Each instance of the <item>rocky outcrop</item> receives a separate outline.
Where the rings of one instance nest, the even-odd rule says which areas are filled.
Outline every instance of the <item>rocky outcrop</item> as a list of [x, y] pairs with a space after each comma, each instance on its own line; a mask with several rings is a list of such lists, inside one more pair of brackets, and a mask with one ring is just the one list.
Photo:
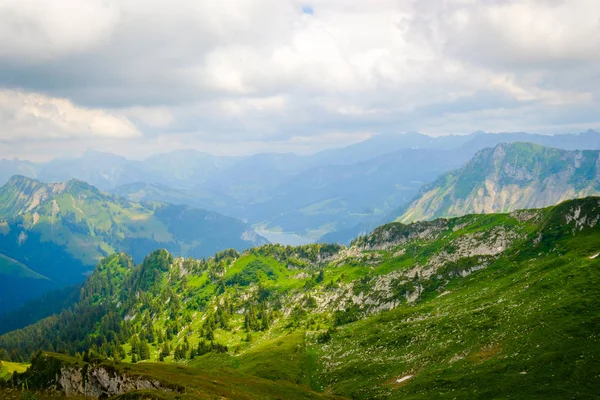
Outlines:
[[34, 358], [31, 367], [17, 378], [19, 383], [27, 383], [30, 388], [57, 390], [64, 393], [67, 397], [74, 396], [87, 396], [91, 398], [108, 398], [133, 391], [142, 390], [154, 390], [166, 392], [184, 392], [185, 388], [179, 385], [162, 381], [157, 378], [134, 372], [130, 366], [108, 363], [82, 362], [81, 360], [62, 355], [49, 353], [42, 353]]
[[101, 398], [106, 398], [132, 391], [145, 389], [149, 389], [172, 392], [176, 389], [155, 379], [149, 377], [121, 374], [116, 371], [104, 366], [100, 365], [98, 366], [88, 366], [88, 368], [82, 368], [67, 366], [61, 368], [60, 376], [57, 383], [57, 389], [63, 391], [67, 396], [78, 395], [84, 395]]

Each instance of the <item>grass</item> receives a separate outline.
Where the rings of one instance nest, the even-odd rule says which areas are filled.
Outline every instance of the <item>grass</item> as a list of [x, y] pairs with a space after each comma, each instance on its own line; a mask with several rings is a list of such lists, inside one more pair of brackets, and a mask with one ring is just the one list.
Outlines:
[[21, 373], [25, 372], [29, 366], [29, 364], [22, 363], [18, 363], [6, 361], [0, 361], [0, 380], [4, 379], [8, 379], [14, 372]]
[[[559, 260], [552, 255], [539, 259], [534, 263], [519, 263], [518, 257], [501, 259], [494, 265], [463, 280], [456, 280], [445, 288], [450, 293], [408, 308], [401, 308], [346, 326], [337, 333], [332, 343], [321, 348], [321, 357], [326, 360], [326, 376], [337, 392], [356, 398], [515, 398], [594, 398], [600, 385], [600, 305], [600, 262], [585, 256], [568, 253]], [[408, 375], [414, 376], [401, 385], [395, 385], [396, 380]]]

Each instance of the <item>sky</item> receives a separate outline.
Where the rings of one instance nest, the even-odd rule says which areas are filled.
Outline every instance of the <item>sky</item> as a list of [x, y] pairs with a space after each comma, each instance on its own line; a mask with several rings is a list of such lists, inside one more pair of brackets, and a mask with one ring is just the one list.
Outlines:
[[160, 152], [192, 148], [220, 155], [239, 155], [268, 151], [305, 153], [351, 144], [377, 134], [417, 131], [431, 135], [462, 134], [477, 130], [567, 133], [600, 128], [600, 0], [325, 0], [0, 0], [0, 157], [38, 160], [77, 155], [91, 148], [137, 158]]

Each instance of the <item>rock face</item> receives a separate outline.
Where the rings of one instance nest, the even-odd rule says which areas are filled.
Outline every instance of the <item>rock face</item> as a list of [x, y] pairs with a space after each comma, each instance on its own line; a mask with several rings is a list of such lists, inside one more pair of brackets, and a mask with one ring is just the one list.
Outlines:
[[539, 208], [554, 205], [566, 200], [596, 195], [600, 194], [600, 152], [596, 150], [592, 151], [569, 151], [549, 148], [529, 143], [515, 143], [511, 144], [500, 144], [492, 149], [485, 149], [476, 154], [464, 168], [440, 176], [435, 182], [422, 188], [418, 196], [397, 220], [404, 223], [441, 217], [451, 217], [472, 214], [510, 212], [518, 209]]
[[17, 377], [17, 385], [26, 385], [33, 389], [48, 389], [63, 392], [67, 397], [74, 396], [87, 396], [91, 398], [107, 398], [138, 390], [151, 390], [167, 392], [184, 392], [185, 388], [177, 384], [162, 381], [156, 378], [140, 373], [133, 372], [126, 366], [109, 363], [84, 362], [64, 355], [49, 353], [41, 353], [33, 358], [31, 367], [25, 372]]
[[78, 395], [85, 395], [100, 398], [106, 398], [132, 391], [145, 389], [149, 389], [173, 392], [173, 388], [167, 387], [158, 380], [140, 376], [136, 376], [122, 375], [103, 366], [94, 366], [87, 368], [81, 368], [69, 366], [61, 367], [60, 376], [57, 382], [57, 389], [63, 391], [67, 396]]

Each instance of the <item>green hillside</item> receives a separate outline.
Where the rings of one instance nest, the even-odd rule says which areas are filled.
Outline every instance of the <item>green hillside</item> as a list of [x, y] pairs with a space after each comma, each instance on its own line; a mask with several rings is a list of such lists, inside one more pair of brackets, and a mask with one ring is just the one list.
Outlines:
[[[165, 248], [177, 255], [199, 257], [205, 257], [227, 248], [242, 249], [267, 242], [241, 221], [212, 212], [164, 203], [137, 203], [103, 192], [83, 182], [74, 180], [64, 183], [45, 184], [35, 180], [15, 175], [5, 186], [0, 188], [0, 253], [4, 255], [4, 261], [0, 260], [0, 271], [10, 271], [6, 256], [14, 262], [10, 266], [11, 275], [21, 278], [38, 278], [42, 275], [50, 279], [55, 288], [80, 282], [103, 257], [118, 251], [126, 251], [139, 263], [147, 253], [157, 248]], [[22, 282], [11, 280], [11, 287], [20, 286], [23, 296], [39, 293], [30, 293]], [[0, 313], [4, 300], [0, 291]]]
[[[0, 358], [23, 361], [39, 350], [68, 352], [76, 358], [44, 354], [22, 378], [34, 383], [34, 376], [48, 376], [47, 382], [38, 381], [41, 388], [60, 375], [48, 368], [57, 358], [84, 371], [94, 370], [105, 363], [113, 363], [119, 376], [144, 373], [166, 384], [177, 384], [189, 398], [203, 398], [202, 385], [228, 386], [232, 391], [218, 393], [224, 398], [236, 398], [234, 384], [249, 390], [249, 381], [263, 383], [275, 382], [280, 391], [253, 393], [256, 398], [287, 398], [283, 390], [293, 384], [297, 393], [319, 393], [359, 399], [500, 398], [594, 398], [600, 389], [600, 197], [565, 202], [553, 207], [502, 214], [474, 215], [405, 225], [397, 223], [382, 226], [368, 236], [357, 239], [350, 248], [334, 245], [313, 245], [294, 247], [267, 245], [240, 253], [230, 250], [204, 260], [175, 258], [166, 251], [154, 251], [137, 267], [128, 255], [117, 253], [101, 262], [87, 281], [76, 307], [0, 337]], [[177, 398], [156, 388], [152, 398]]]
[[419, 220], [483, 213], [508, 212], [519, 209], [547, 207], [566, 200], [600, 194], [600, 151], [595, 150], [577, 151], [570, 151], [551, 148], [529, 143], [514, 143], [510, 144], [500, 144], [493, 148], [485, 149], [477, 153], [463, 168], [442, 175], [434, 182], [423, 187], [418, 195], [402, 212], [397, 221], [406, 223]]
[[37, 273], [29, 268], [23, 264], [13, 259], [2, 254], [0, 254], [0, 277], [13, 277], [20, 278], [43, 279], [49, 279], [42, 275]]

